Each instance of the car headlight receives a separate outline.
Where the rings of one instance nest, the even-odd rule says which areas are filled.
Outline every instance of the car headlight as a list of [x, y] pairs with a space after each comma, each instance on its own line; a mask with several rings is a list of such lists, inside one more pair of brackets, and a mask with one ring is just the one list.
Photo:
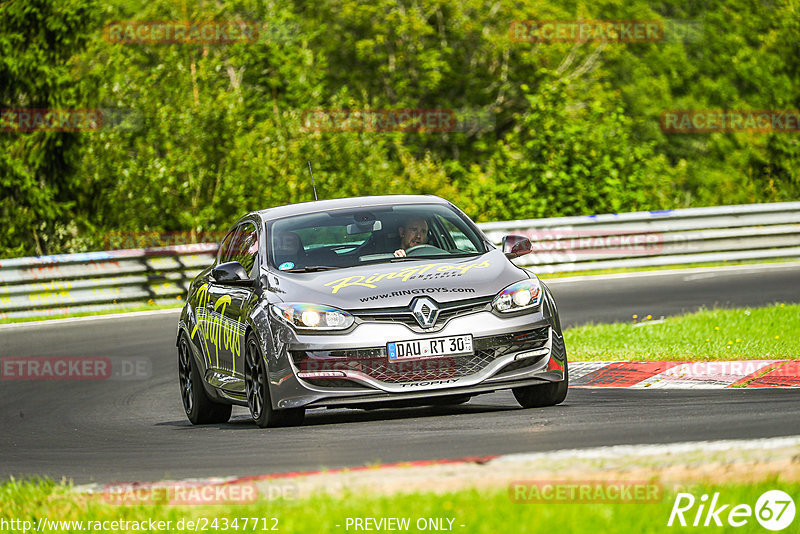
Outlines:
[[541, 288], [538, 278], [533, 278], [525, 280], [513, 284], [507, 287], [495, 296], [492, 303], [493, 308], [500, 312], [507, 313], [540, 307], [542, 295]]
[[354, 323], [354, 317], [347, 312], [328, 306], [304, 303], [283, 303], [272, 305], [273, 313], [296, 328], [314, 330], [343, 330], [348, 328]]

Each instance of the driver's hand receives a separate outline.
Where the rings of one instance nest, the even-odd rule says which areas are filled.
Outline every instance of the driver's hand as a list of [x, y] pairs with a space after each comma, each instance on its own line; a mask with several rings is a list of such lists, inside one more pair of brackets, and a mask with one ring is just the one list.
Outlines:
[[395, 251], [394, 254], [395, 257], [406, 257], [406, 251], [402, 248]]

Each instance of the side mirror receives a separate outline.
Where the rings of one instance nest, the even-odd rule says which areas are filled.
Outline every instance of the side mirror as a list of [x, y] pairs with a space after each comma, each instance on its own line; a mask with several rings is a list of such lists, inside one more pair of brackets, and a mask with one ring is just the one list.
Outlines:
[[532, 250], [532, 245], [530, 240], [524, 236], [516, 235], [507, 235], [502, 238], [502, 249], [506, 256], [511, 259], [530, 253]]
[[212, 278], [218, 283], [225, 285], [243, 286], [254, 287], [259, 283], [258, 280], [250, 280], [245, 269], [239, 262], [234, 261], [218, 265], [212, 269]]

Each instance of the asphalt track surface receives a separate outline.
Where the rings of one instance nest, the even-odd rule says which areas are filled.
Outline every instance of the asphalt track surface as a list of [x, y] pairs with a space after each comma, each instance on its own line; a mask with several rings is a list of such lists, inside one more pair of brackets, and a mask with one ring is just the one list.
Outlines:
[[[776, 437], [800, 434], [800, 393], [796, 390], [636, 390], [573, 388], [562, 405], [544, 409], [520, 409], [509, 391], [475, 397], [465, 406], [364, 411], [339, 409], [310, 411], [302, 428], [258, 429], [250, 420], [246, 410], [236, 407], [230, 424], [192, 427], [183, 415], [179, 394], [174, 343], [177, 311], [155, 315], [0, 328], [0, 356], [107, 356], [114, 362], [144, 358], [152, 367], [152, 376], [129, 380], [67, 381], [0, 381], [0, 478], [39, 475], [72, 478], [77, 484], [259, 474], [354, 466], [366, 464], [628, 444]], [[671, 315], [713, 305], [729, 307], [757, 306], [775, 302], [800, 303], [800, 270], [795, 263], [779, 267], [613, 277], [574, 282], [562, 281], [551, 283], [565, 324], [629, 320], [632, 314]]]

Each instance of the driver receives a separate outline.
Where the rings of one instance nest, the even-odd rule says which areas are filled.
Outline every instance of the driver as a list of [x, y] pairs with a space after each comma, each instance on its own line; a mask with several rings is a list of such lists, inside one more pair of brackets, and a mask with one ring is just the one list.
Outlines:
[[425, 219], [421, 217], [411, 217], [398, 227], [398, 233], [401, 239], [401, 248], [393, 252], [395, 257], [406, 257], [406, 250], [412, 247], [426, 244], [428, 236], [428, 225]]

